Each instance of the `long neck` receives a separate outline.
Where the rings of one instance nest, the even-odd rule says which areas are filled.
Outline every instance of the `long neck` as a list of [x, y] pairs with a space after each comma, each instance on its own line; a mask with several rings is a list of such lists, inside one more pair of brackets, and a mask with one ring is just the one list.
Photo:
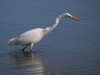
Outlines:
[[56, 26], [57, 28], [57, 26], [62, 18], [65, 16], [63, 15], [61, 15], [57, 17], [55, 23], [51, 26], [51, 30], [53, 30]]
[[62, 18], [64, 17], [64, 14], [61, 15], [57, 17], [55, 22], [52, 26], [45, 28], [46, 32], [46, 34], [50, 32], [56, 27], [57, 27], [57, 26]]

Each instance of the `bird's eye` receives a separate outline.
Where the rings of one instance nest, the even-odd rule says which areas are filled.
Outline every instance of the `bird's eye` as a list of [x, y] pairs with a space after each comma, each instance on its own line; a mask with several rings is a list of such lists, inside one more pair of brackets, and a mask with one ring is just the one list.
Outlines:
[[67, 17], [72, 17], [69, 15], [67, 15]]

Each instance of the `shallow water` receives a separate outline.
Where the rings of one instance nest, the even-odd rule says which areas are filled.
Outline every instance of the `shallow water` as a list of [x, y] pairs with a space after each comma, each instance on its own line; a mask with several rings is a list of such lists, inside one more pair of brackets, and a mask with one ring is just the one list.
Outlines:
[[[98, 0], [74, 0], [76, 1], [70, 0], [44, 0], [40, 1], [36, 0], [8, 0], [1, 0], [0, 3], [0, 54], [0, 75], [51, 75], [100, 75], [100, 24], [100, 8], [99, 10], [100, 5], [100, 1]], [[67, 12], [68, 12], [76, 16], [80, 19], [80, 22], [72, 21], [74, 20], [64, 18], [55, 30], [49, 34], [44, 38], [37, 44], [34, 46], [33, 51], [32, 53], [25, 51], [27, 52], [21, 52], [21, 46], [8, 46], [7, 43], [9, 39], [15, 37], [20, 34], [24, 32], [33, 28], [39, 27], [43, 28], [52, 25], [54, 22], [56, 17], [61, 14]]]

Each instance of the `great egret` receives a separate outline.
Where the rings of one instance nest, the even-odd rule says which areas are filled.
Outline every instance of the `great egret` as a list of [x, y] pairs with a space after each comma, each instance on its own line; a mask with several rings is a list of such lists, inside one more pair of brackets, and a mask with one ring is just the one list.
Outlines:
[[58, 25], [60, 21], [63, 17], [67, 17], [73, 19], [77, 21], [79, 21], [79, 19], [75, 17], [68, 13], [63, 13], [65, 14], [62, 14], [57, 17], [55, 22], [52, 26], [44, 28], [36, 28], [23, 33], [17, 37], [15, 38], [10, 39], [10, 42], [9, 40], [8, 44], [13, 45], [19, 45], [26, 46], [22, 49], [24, 52], [25, 48], [27, 48], [29, 45], [30, 47], [30, 51], [32, 51], [32, 49], [33, 45], [41, 40], [44, 36], [50, 32]]

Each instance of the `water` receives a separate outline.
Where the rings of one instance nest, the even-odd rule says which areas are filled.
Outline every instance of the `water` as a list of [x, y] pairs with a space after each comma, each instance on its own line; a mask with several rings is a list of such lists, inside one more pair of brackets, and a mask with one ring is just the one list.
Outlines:
[[[98, 0], [74, 0], [76, 1], [70, 0], [40, 0], [42, 1], [34, 0], [1, 0], [0, 3], [0, 54], [0, 75], [51, 75], [100, 75], [100, 24], [100, 8], [99, 10], [100, 5], [100, 1]], [[33, 47], [33, 52], [31, 53], [27, 51], [25, 52], [21, 52], [21, 46], [8, 46], [7, 43], [9, 39], [18, 35], [24, 32], [33, 28], [40, 27], [44, 28], [53, 24], [57, 16], [66, 12], [68, 12], [76, 16], [80, 19], [80, 22], [77, 22], [70, 19], [63, 19], [55, 30], [49, 34], [44, 38], [37, 44]]]

